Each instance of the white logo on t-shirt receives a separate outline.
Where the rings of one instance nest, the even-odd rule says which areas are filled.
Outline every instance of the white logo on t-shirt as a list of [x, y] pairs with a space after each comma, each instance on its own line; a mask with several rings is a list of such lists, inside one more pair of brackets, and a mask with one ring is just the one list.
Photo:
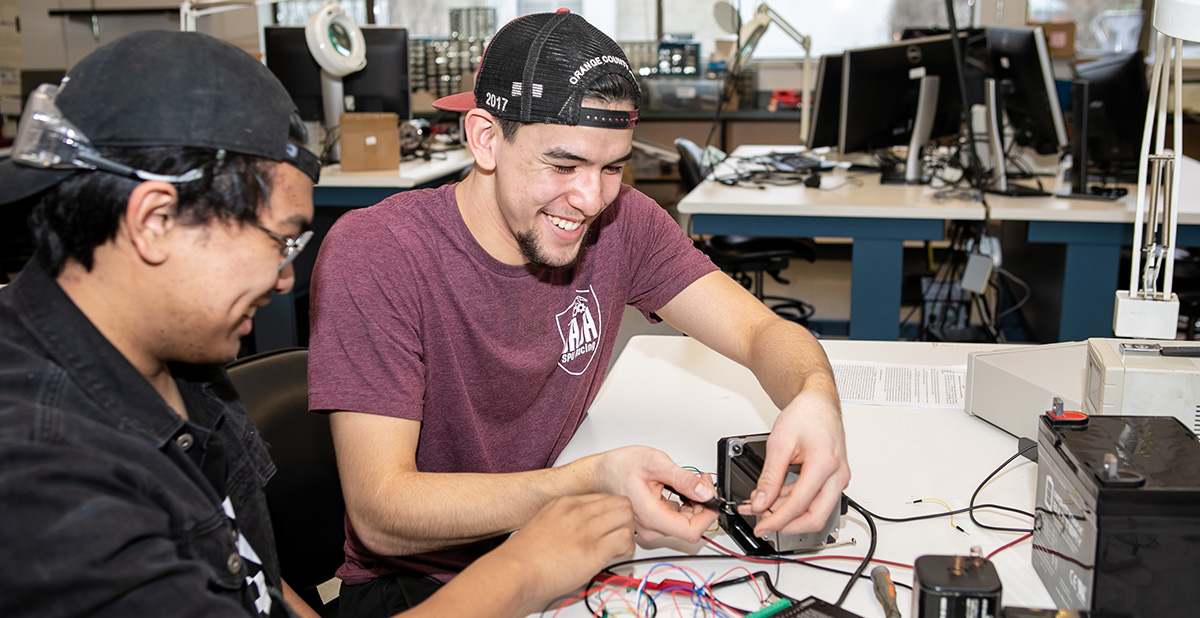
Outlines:
[[556, 315], [556, 322], [563, 345], [559, 365], [563, 370], [572, 375], [581, 375], [590, 365], [599, 347], [602, 331], [602, 324], [600, 308], [593, 289], [589, 287], [585, 290], [577, 290], [574, 298], [568, 308]]

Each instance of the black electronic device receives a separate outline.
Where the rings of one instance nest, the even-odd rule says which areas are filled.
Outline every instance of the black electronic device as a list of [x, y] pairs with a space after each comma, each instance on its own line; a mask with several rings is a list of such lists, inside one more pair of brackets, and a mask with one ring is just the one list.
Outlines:
[[[719, 521], [722, 527], [747, 555], [759, 556], [812, 551], [836, 541], [842, 515], [846, 512], [846, 501], [843, 497], [839, 508], [833, 510], [821, 531], [806, 534], [786, 535], [776, 532], [761, 537], [754, 535], [753, 530], [759, 518], [753, 515], [743, 515], [727, 510], [721, 510]], [[739, 504], [750, 500], [751, 493], [755, 490], [766, 456], [766, 442], [768, 433], [720, 438], [718, 442], [718, 463], [716, 488], [718, 497], [728, 503]], [[784, 484], [794, 482], [799, 475], [800, 465], [791, 465], [788, 470]]]
[[842, 53], [823, 55], [820, 60], [809, 130], [809, 134], [806, 138], [806, 145], [811, 149], [826, 147], [838, 149], [841, 111]]
[[971, 556], [926, 555], [918, 557], [914, 565], [912, 618], [998, 618], [1001, 614], [1002, 585], [994, 565], [973, 548]]
[[[1106, 184], [1136, 182], [1138, 165], [1148, 102], [1147, 72], [1143, 53], [1138, 51], [1127, 54], [1121, 54], [1077, 65], [1075, 69], [1076, 79], [1087, 81], [1086, 100], [1073, 109], [1085, 109], [1087, 132], [1075, 131], [1072, 138], [1084, 140], [1085, 161], [1074, 161], [1074, 165], [1086, 164], [1090, 181], [1093, 177]], [[1080, 124], [1077, 117], [1074, 122]]]
[[1040, 154], [1057, 153], [1068, 148], [1068, 139], [1045, 37], [1041, 27], [1013, 28], [989, 27], [987, 31], [987, 45], [993, 77], [996, 81], [999, 104], [1015, 134], [1016, 143], [1033, 149]]
[[847, 50], [843, 57], [843, 68], [839, 146], [842, 153], [863, 152], [908, 144], [917, 122], [921, 77], [940, 77], [930, 134], [932, 138], [956, 135], [961, 129], [961, 104], [955, 60], [950, 35], [945, 35], [902, 41], [882, 46]]
[[[394, 27], [364, 26], [362, 30], [367, 63], [363, 69], [342, 78], [347, 111], [364, 112], [394, 112], [403, 120], [411, 119], [411, 98], [409, 74], [409, 46], [407, 29]], [[264, 48], [267, 66], [281, 82], [292, 97], [303, 119], [309, 121], [323, 121], [320, 68], [309, 51], [303, 27], [269, 26], [264, 28]]]
[[1032, 559], [1033, 566], [1058, 608], [1089, 611], [1092, 616], [1116, 617], [1184, 615], [1200, 605], [1200, 587], [1195, 584], [1196, 567], [1200, 564], [1200, 445], [1195, 435], [1174, 417], [1092, 415], [1083, 423], [1066, 423], [1044, 416], [1039, 419], [1038, 473]]

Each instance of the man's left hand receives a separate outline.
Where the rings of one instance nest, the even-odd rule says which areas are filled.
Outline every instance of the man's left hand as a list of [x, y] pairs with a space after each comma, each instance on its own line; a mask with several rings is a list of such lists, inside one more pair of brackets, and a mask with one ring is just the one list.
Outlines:
[[[761, 517], [753, 533], [758, 536], [777, 531], [786, 534], [799, 534], [820, 530], [837, 504], [850, 478], [839, 404], [817, 389], [805, 389], [784, 408], [774, 425], [768, 440], [766, 457], [750, 506], [739, 509], [745, 514], [747, 510]], [[784, 486], [788, 465], [801, 464], [800, 474], [794, 483]]]

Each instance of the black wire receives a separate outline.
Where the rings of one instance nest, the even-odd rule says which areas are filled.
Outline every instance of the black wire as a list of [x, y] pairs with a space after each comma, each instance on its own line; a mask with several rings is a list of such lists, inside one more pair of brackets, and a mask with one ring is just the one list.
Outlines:
[[970, 510], [969, 515], [973, 523], [982, 528], [990, 530], [1006, 532], [1031, 533], [1033, 529], [1013, 528], [986, 525], [979, 522], [974, 516], [975, 501], [978, 495], [983, 488], [990, 480], [1010, 463], [1018, 457], [1030, 450], [1037, 447], [1037, 443], [1035, 442], [1019, 450], [993, 471], [982, 481], [972, 494], [969, 504]]
[[[730, 587], [752, 581], [757, 582], [759, 577], [762, 577], [768, 590], [774, 593], [774, 588], [770, 581], [770, 576], [764, 571], [758, 571], [746, 576], [742, 576], [734, 579], [711, 583], [707, 586], [710, 592], [710, 596], [715, 602], [719, 603], [724, 607], [744, 615], [751, 613], [756, 610], [746, 610], [718, 600], [716, 597], [716, 591], [721, 588]], [[759, 599], [760, 606], [768, 604], [768, 599], [763, 598], [760, 594]]]
[[[976, 181], [975, 185], [979, 192], [979, 200], [984, 208], [984, 224], [990, 220], [990, 207], [986, 200], [982, 167], [978, 158], [978, 153], [975, 147], [976, 141], [973, 125], [971, 121], [970, 104], [966, 88], [964, 40], [960, 39], [952, 0], [945, 0], [945, 4], [953, 54], [955, 58], [955, 69], [958, 80], [961, 105], [961, 121], [965, 123], [970, 145], [969, 151], [972, 171]], [[976, 238], [977, 243], [981, 238]]]
[[838, 599], [835, 604], [840, 607], [844, 602], [854, 585], [862, 575], [872, 559], [874, 555], [877, 544], [877, 530], [873, 519], [864, 508], [852, 499], [847, 497], [847, 504], [852, 508], [862, 514], [869, 528], [870, 538], [869, 546], [867, 552], [862, 561], [845, 586]]
[[1011, 512], [1033, 518], [1033, 514], [1017, 508], [1008, 506], [987, 503], [945, 512], [940, 512], [914, 516], [893, 518], [879, 515], [873, 512], [868, 511], [877, 520], [894, 523], [903, 523], [947, 517], [981, 509], [993, 509]]

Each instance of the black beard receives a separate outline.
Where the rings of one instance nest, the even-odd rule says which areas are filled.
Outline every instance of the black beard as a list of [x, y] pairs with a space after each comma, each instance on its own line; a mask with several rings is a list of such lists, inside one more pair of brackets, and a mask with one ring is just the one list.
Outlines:
[[568, 270], [576, 264], [594, 240], [594, 235], [589, 227], [574, 258], [565, 264], [551, 264], [547, 262], [547, 258], [543, 255], [541, 246], [532, 230], [518, 233], [516, 239], [523, 254], [532, 265], [550, 271]]

